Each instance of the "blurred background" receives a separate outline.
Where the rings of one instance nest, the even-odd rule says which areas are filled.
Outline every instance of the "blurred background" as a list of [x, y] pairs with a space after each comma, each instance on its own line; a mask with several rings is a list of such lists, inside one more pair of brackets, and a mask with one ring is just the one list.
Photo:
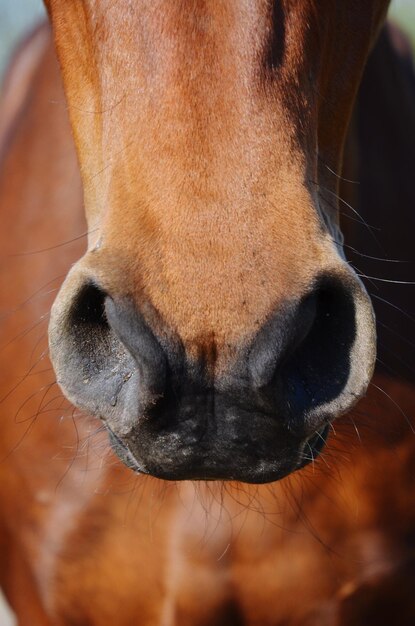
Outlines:
[[[19, 37], [33, 24], [40, 20], [44, 16], [44, 12], [42, 0], [0, 0], [0, 75], [2, 75], [10, 53]], [[412, 37], [412, 41], [415, 42], [415, 0], [392, 0], [390, 12], [392, 18], [400, 24], [408, 34]]]
[[24, 32], [34, 24], [45, 16], [42, 0], [0, 0], [0, 74], [2, 75], [8, 58], [13, 47]]

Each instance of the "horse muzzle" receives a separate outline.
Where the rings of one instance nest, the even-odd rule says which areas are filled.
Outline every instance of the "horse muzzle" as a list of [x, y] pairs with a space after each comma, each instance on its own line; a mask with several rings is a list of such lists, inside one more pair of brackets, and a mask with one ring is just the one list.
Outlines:
[[277, 480], [313, 461], [325, 444], [330, 422], [349, 410], [364, 393], [370, 381], [375, 360], [374, 320], [370, 301], [360, 282], [348, 269], [318, 277], [309, 292], [299, 300], [282, 304], [254, 336], [236, 347], [226, 367], [214, 373], [208, 363], [190, 357], [178, 336], [149, 322], [132, 299], [117, 297], [100, 288], [88, 272], [81, 272], [74, 267], [53, 308], [50, 329], [51, 356], [59, 382], [66, 396], [77, 406], [100, 418], [106, 424], [115, 453], [133, 470], [170, 480], [195, 479], [226, 479], [257, 483]]

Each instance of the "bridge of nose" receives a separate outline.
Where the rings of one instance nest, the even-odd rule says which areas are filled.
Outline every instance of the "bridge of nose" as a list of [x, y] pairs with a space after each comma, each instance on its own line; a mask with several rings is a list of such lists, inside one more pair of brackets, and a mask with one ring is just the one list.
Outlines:
[[[316, 169], [316, 90], [307, 77], [320, 58], [310, 51], [308, 11], [272, 10], [273, 3], [216, 2], [210, 0], [185, 11], [185, 5], [162, 1], [163, 9], [155, 12], [150, 2], [131, 9], [131, 20], [118, 22], [119, 14], [99, 6], [78, 15], [62, 38], [62, 57], [70, 59], [79, 46], [68, 44], [83, 31], [96, 45], [105, 73], [91, 76], [89, 64], [87, 86], [106, 98], [99, 106], [76, 86], [68, 63], [64, 70], [70, 106], [85, 182], [85, 200], [92, 240], [102, 239], [96, 265], [98, 282], [109, 294], [129, 289], [138, 305], [148, 300], [179, 335], [190, 352], [198, 338], [214, 332], [217, 345], [238, 344], [261, 327], [272, 310], [288, 298], [297, 298], [307, 291], [316, 273], [338, 261], [333, 245], [323, 234], [312, 182]], [[117, 33], [117, 46], [104, 45], [93, 26], [101, 21], [110, 32]], [[52, 2], [61, 31], [67, 3]], [[97, 117], [85, 114], [86, 109], [105, 111]], [[268, 57], [270, 44], [273, 51], [280, 49], [281, 55]], [[269, 68], [280, 56], [281, 68]], [[81, 18], [88, 22], [84, 30], [78, 26]]]
[[269, 206], [268, 199], [263, 204], [257, 199], [243, 210], [232, 204], [206, 206], [196, 209], [194, 205], [165, 207], [163, 216], [160, 206], [144, 209], [140, 204], [123, 211], [119, 204], [112, 205], [100, 230], [102, 239], [99, 249], [90, 253], [88, 261], [99, 284], [109, 293], [132, 296], [139, 309], [147, 301], [183, 341], [189, 356], [196, 358], [204, 345], [207, 351], [210, 336], [218, 349], [217, 359], [220, 363], [228, 348], [248, 341], [273, 313], [288, 302], [298, 300], [309, 291], [317, 274], [339, 267], [341, 261], [330, 237], [322, 232], [317, 211], [307, 190], [302, 188], [292, 205], [285, 206], [286, 198]]

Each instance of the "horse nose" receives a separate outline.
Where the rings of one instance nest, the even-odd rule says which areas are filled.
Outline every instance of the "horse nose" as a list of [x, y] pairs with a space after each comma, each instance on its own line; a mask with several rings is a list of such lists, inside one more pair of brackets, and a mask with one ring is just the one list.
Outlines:
[[159, 477], [172, 479], [227, 478], [256, 482], [274, 480], [304, 465], [304, 445], [317, 449], [327, 424], [351, 407], [364, 392], [371, 376], [375, 359], [373, 314], [369, 299], [359, 281], [347, 270], [342, 273], [320, 276], [303, 298], [280, 305], [254, 337], [241, 342], [225, 367], [217, 369], [192, 361], [178, 337], [153, 316], [152, 323], [148, 322], [149, 314], [140, 313], [132, 299], [111, 297], [88, 277], [81, 280], [72, 277], [53, 308], [50, 330], [51, 357], [64, 392], [74, 404], [102, 418], [110, 431], [112, 442], [118, 454], [128, 465]]

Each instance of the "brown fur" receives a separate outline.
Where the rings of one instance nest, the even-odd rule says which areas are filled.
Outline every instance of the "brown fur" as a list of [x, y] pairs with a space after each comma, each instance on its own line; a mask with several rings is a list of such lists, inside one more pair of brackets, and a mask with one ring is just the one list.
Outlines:
[[[110, 3], [49, 2], [84, 182], [86, 210], [90, 229], [90, 251], [81, 264], [110, 293], [119, 295], [124, 290], [132, 291], [139, 310], [149, 301], [169, 326], [179, 335], [191, 355], [208, 336], [218, 345], [219, 368], [229, 361], [229, 348], [247, 341], [288, 296], [296, 299], [309, 289], [317, 273], [344, 268], [331, 239], [323, 232], [315, 201], [316, 181], [324, 183], [334, 194], [338, 181], [319, 180], [317, 150], [322, 160], [337, 171], [345, 132], [363, 62], [380, 19], [372, 14], [386, 7], [387, 2], [369, 2], [364, 10], [359, 4], [359, 36], [355, 37], [350, 58], [345, 56], [353, 23], [354, 2], [343, 8], [329, 1], [317, 9], [313, 2], [285, 3], [280, 11], [285, 37], [271, 44], [279, 50], [279, 65], [269, 63], [270, 34], [273, 29], [271, 3], [262, 0], [248, 7], [235, 2], [146, 3], [131, 7], [129, 16]], [[337, 80], [334, 68], [341, 63], [348, 80]], [[332, 33], [345, 37], [341, 43]], [[237, 236], [231, 235], [238, 224]]]

